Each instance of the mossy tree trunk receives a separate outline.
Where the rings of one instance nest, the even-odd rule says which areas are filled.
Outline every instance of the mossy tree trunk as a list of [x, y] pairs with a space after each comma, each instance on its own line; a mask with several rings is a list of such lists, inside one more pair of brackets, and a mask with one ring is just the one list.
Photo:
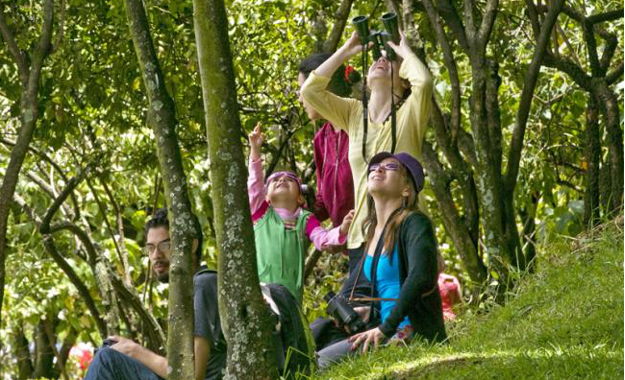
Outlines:
[[158, 157], [164, 185], [170, 220], [170, 235], [173, 245], [170, 261], [169, 281], [168, 334], [167, 346], [168, 368], [168, 379], [194, 379], [194, 343], [193, 330], [194, 324], [193, 297], [192, 246], [193, 240], [199, 233], [195, 228], [194, 218], [188, 194], [186, 176], [183, 169], [181, 155], [176, 134], [176, 120], [174, 103], [167, 91], [164, 76], [161, 70], [151, 36], [145, 10], [141, 0], [126, 0], [125, 4], [129, 26], [149, 102], [148, 113], [148, 120], [155, 134]]
[[226, 378], [235, 379], [271, 379], [276, 377], [276, 362], [271, 335], [272, 324], [260, 291], [257, 269], [254, 236], [249, 209], [247, 187], [247, 172], [241, 139], [241, 127], [239, 117], [234, 74], [227, 30], [228, 23], [224, 3], [220, 0], [194, 0], [194, 21], [209, 146], [209, 154], [211, 165], [212, 198], [215, 216], [215, 227], [219, 252], [218, 264], [219, 272], [219, 304], [221, 319], [228, 345], [228, 359]]

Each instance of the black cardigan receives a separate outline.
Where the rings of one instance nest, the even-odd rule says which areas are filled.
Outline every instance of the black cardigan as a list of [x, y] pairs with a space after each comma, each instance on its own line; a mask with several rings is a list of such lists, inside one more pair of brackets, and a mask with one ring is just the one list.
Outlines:
[[[429, 341], [439, 342], [446, 339], [441, 300], [437, 283], [438, 273], [436, 240], [430, 220], [422, 214], [415, 212], [406, 217], [397, 230], [396, 241], [398, 257], [401, 289], [397, 302], [384, 322], [378, 327], [388, 337], [393, 336], [401, 322], [407, 315], [415, 333]], [[381, 250], [384, 244], [385, 234], [384, 232], [377, 243], [376, 251]], [[372, 268], [372, 275], [375, 276], [376, 269]], [[375, 290], [375, 277], [373, 277], [372, 282]]]

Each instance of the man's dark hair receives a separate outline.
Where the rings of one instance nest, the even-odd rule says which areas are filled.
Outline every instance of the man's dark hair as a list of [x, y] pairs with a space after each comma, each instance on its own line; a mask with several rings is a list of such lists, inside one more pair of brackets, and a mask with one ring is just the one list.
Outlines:
[[[352, 90], [352, 85], [359, 81], [361, 77], [359, 73], [351, 68], [346, 75], [346, 68], [342, 63], [332, 76], [329, 86], [329, 90], [336, 95], [345, 97], [350, 95]], [[311, 54], [301, 61], [298, 70], [301, 73], [307, 78], [311, 72], [320, 66], [320, 65], [333, 55], [329, 53], [317, 53], [315, 54]]]
[[[168, 210], [165, 208], [161, 208], [156, 211], [151, 219], [146, 223], [144, 231], [146, 237], [149, 230], [155, 228], [163, 227], [169, 230]], [[196, 216], [192, 214], [192, 219], [198, 234], [197, 238], [198, 242], [198, 246], [195, 253], [199, 264], [201, 260], [202, 252], [203, 234], [198, 220]]]

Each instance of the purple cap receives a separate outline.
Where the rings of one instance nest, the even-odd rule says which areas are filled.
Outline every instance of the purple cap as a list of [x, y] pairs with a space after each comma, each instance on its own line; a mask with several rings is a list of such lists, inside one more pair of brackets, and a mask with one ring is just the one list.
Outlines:
[[380, 152], [371, 159], [369, 163], [369, 168], [373, 165], [379, 163], [388, 158], [393, 158], [400, 162], [407, 170], [413, 182], [416, 192], [419, 193], [423, 189], [424, 181], [424, 171], [421, 164], [414, 157], [407, 153], [402, 153], [392, 154], [388, 152]]

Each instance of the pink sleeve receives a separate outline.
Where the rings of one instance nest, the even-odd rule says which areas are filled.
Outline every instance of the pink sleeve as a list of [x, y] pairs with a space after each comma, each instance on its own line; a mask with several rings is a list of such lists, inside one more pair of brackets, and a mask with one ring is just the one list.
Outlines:
[[337, 227], [328, 231], [321, 226], [319, 221], [313, 214], [307, 219], [306, 230], [306, 234], [318, 250], [325, 250], [333, 246], [338, 246], [346, 244], [347, 234], [342, 235], [340, 232], [340, 227]]
[[250, 210], [251, 214], [254, 215], [258, 212], [265, 202], [266, 193], [265, 195], [264, 176], [262, 170], [262, 163], [260, 159], [253, 161], [250, 158], [248, 169], [249, 173], [248, 180], [248, 191]]

